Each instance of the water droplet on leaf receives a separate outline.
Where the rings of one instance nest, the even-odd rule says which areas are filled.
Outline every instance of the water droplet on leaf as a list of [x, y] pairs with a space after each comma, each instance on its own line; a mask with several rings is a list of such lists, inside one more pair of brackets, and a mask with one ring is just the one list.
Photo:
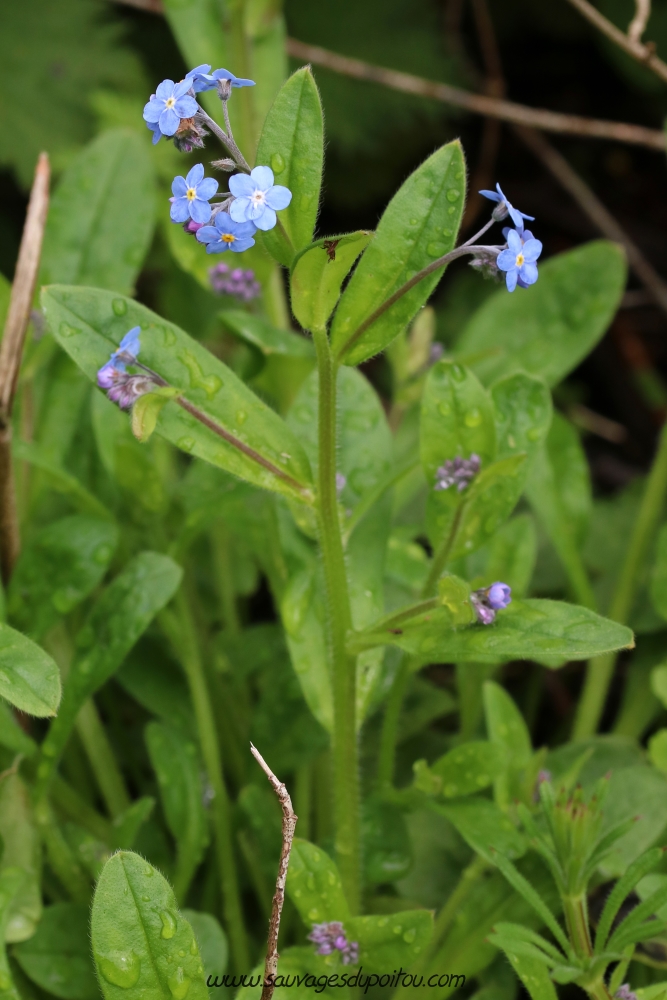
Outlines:
[[126, 314], [127, 310], [127, 303], [125, 299], [119, 298], [115, 298], [112, 302], [112, 309], [115, 315], [120, 317]]
[[59, 326], [59, 332], [62, 337], [70, 337], [81, 333], [82, 331], [80, 329], [73, 327], [65, 322], [61, 322]]
[[140, 958], [131, 950], [129, 953], [119, 952], [111, 952], [104, 956], [96, 954], [95, 958], [100, 972], [104, 979], [111, 984], [123, 988], [130, 988], [136, 984], [139, 978], [141, 967]]
[[286, 164], [285, 160], [280, 153], [275, 153], [271, 156], [270, 163], [271, 167], [275, 175], [282, 173], [284, 171]]
[[173, 976], [168, 979], [168, 986], [175, 1000], [184, 1000], [190, 988], [191, 980], [186, 976], [182, 968], [179, 966]]
[[457, 201], [460, 197], [460, 191], [456, 189], [452, 188], [447, 191], [447, 200], [453, 203]]
[[482, 414], [478, 408], [472, 408], [471, 410], [467, 411], [464, 417], [464, 422], [467, 427], [473, 428], [479, 426], [482, 422]]
[[166, 910], [160, 913], [160, 918], [162, 923], [161, 938], [166, 939], [171, 939], [175, 935], [177, 926], [176, 919], [170, 911]]

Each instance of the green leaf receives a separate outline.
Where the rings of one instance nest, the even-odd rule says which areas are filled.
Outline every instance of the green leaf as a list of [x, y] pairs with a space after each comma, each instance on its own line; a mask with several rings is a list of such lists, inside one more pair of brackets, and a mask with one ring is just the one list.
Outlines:
[[282, 264], [289, 267], [295, 254], [311, 242], [318, 213], [323, 161], [323, 120], [319, 94], [310, 67], [306, 66], [295, 72], [283, 85], [266, 117], [257, 149], [256, 164], [270, 166], [277, 185], [287, 186], [293, 194], [290, 206], [278, 214], [278, 224], [273, 230], [261, 234], [260, 243]]
[[365, 249], [373, 235], [369, 232], [359, 231], [352, 233], [318, 240], [298, 255], [293, 264], [290, 282], [292, 310], [303, 329], [324, 328], [340, 296], [342, 284], [358, 257]]
[[180, 583], [182, 571], [168, 556], [152, 552], [142, 552], [133, 558], [107, 588], [96, 603], [76, 639], [77, 652], [66, 681], [62, 706], [42, 745], [42, 759], [38, 771], [41, 787], [45, 786], [70, 735], [80, 708], [119, 668], [125, 657], [158, 612], [171, 600]]
[[275, 328], [262, 317], [240, 310], [223, 310], [219, 315], [222, 322], [231, 332], [260, 351], [265, 356], [277, 355], [282, 357], [314, 359], [315, 355], [312, 341], [294, 332]]
[[660, 864], [664, 852], [659, 848], [653, 848], [635, 860], [621, 876], [607, 897], [596, 931], [594, 952], [598, 955], [604, 951], [614, 921], [622, 904], [640, 880]]
[[544, 379], [549, 386], [557, 385], [588, 354], [605, 332], [617, 308], [625, 287], [627, 270], [623, 250], [616, 244], [601, 240], [592, 242], [552, 258], [540, 267], [540, 281], [521, 295], [508, 295], [504, 288], [492, 295], [472, 317], [457, 344], [457, 357], [464, 361], [469, 357], [471, 365], [485, 384], [520, 370]]
[[200, 1000], [207, 1000], [208, 996], [201, 957], [191, 926], [178, 910], [175, 897], [166, 880], [155, 868], [137, 854], [121, 850], [106, 863], [98, 882], [93, 902], [91, 924], [92, 948], [100, 986], [106, 1000], [135, 1000], [149, 996], [153, 1000]]
[[609, 792], [604, 808], [603, 835], [628, 820], [635, 818], [634, 826], [614, 845], [613, 851], [600, 861], [599, 870], [608, 879], [621, 877], [632, 862], [657, 842], [667, 823], [667, 780], [663, 774], [645, 765], [631, 766], [613, 771], [609, 780]]
[[553, 914], [539, 894], [530, 883], [518, 870], [509, 859], [496, 850], [491, 859], [514, 889], [523, 897], [539, 917], [541, 922], [550, 930], [554, 937], [568, 957], [572, 954], [572, 949], [564, 932]]
[[476, 454], [480, 457], [482, 468], [486, 469], [496, 456], [496, 434], [493, 408], [491, 398], [473, 373], [462, 366], [444, 360], [436, 363], [427, 376], [421, 403], [420, 432], [420, 458], [429, 489], [427, 504], [427, 524], [432, 543], [437, 546], [441, 540], [449, 535], [457, 512], [464, 501], [466, 491], [460, 492], [453, 486], [445, 490], [434, 490], [437, 470], [445, 461], [460, 457], [467, 459]]
[[228, 368], [196, 341], [178, 328], [136, 302], [101, 290], [54, 286], [42, 291], [42, 304], [54, 336], [92, 381], [96, 381], [96, 373], [132, 326], [141, 326], [141, 360], [173, 386], [179, 388], [184, 399], [195, 406], [233, 441], [211, 430], [172, 400], [164, 407], [158, 420], [157, 431], [180, 448], [259, 486], [289, 495], [303, 502], [311, 498], [311, 483], [308, 463], [298, 442], [278, 415], [265, 404]]
[[483, 699], [486, 725], [489, 739], [507, 759], [509, 763], [509, 773], [497, 777], [494, 790], [496, 801], [501, 808], [507, 809], [516, 793], [518, 781], [530, 763], [532, 756], [532, 746], [529, 731], [522, 715], [510, 695], [500, 685], [488, 680], [483, 687]]
[[439, 609], [402, 623], [402, 634], [388, 633], [364, 633], [362, 642], [378, 641], [399, 647], [417, 658], [418, 662], [466, 662], [495, 663], [514, 659], [557, 658], [568, 660], [585, 659], [614, 650], [633, 647], [634, 642], [631, 630], [596, 614], [588, 609], [562, 602], [539, 599], [513, 601], [510, 606], [499, 614], [492, 626], [476, 625], [451, 631], [451, 618], [445, 609]]
[[656, 610], [663, 618], [667, 618], [667, 523], [661, 527], [658, 534], [655, 547], [655, 559], [651, 573], [650, 588], [651, 599]]
[[54, 522], [33, 537], [22, 551], [13, 573], [8, 593], [8, 614], [15, 624], [34, 638], [39, 639], [60, 619], [85, 599], [102, 580], [118, 543], [118, 529], [112, 522], [84, 515], [74, 515]]
[[448, 610], [452, 626], [469, 625], [476, 621], [477, 619], [470, 600], [470, 586], [465, 580], [448, 573], [438, 580], [438, 597], [442, 606]]
[[466, 555], [488, 542], [511, 514], [519, 499], [525, 483], [526, 454], [522, 453], [493, 463], [480, 471], [471, 484], [464, 492], [459, 519], [450, 551], [450, 560]]
[[14, 985], [5, 947], [5, 936], [7, 923], [13, 902], [20, 892], [26, 877], [25, 872], [19, 868], [4, 868], [0, 873], [0, 987], [3, 997], [7, 1000], [22, 1000]]
[[100, 995], [91, 958], [88, 925], [89, 911], [87, 906], [75, 903], [63, 902], [46, 907], [34, 936], [15, 947], [13, 954], [26, 975], [35, 983], [50, 994], [65, 1000], [95, 1000]]
[[163, 387], [153, 392], [147, 393], [136, 400], [132, 408], [132, 433], [142, 444], [149, 440], [155, 430], [160, 413], [169, 400], [179, 396], [179, 390], [171, 387]]
[[[515, 972], [529, 994], [532, 1000], [558, 1000], [555, 987], [549, 975], [546, 965], [540, 960], [523, 955], [519, 956], [507, 950], [506, 955]], [[494, 942], [493, 935], [489, 941]]]
[[131, 653], [117, 674], [115, 679], [140, 705], [187, 736], [195, 734], [196, 730], [187, 684], [180, 669], [174, 664], [164, 660], [161, 656], [152, 658]]
[[431, 772], [440, 778], [442, 783], [442, 793], [445, 798], [455, 798], [471, 795], [487, 787], [504, 772], [507, 764], [506, 754], [491, 742], [481, 741], [473, 741], [454, 748], [436, 761], [431, 767]]
[[155, 186], [151, 156], [143, 135], [126, 130], [112, 130], [99, 136], [72, 161], [62, 176], [51, 202], [42, 257], [41, 284], [91, 285], [130, 295], [151, 241], [155, 216]]
[[33, 641], [4, 623], [0, 623], [0, 696], [22, 711], [37, 717], [54, 716], [60, 702], [61, 692], [60, 676], [57, 665], [51, 657]]
[[388, 915], [377, 915], [354, 917], [345, 922], [345, 928], [348, 939], [359, 941], [359, 965], [369, 972], [381, 975], [400, 967], [408, 969], [416, 962], [428, 944], [433, 932], [433, 912], [425, 909], [420, 910], [402, 911]]
[[331, 338], [333, 353], [346, 364], [356, 365], [383, 350], [408, 324], [428, 298], [442, 276], [444, 268], [427, 277], [401, 298], [361, 334], [357, 333], [378, 307], [419, 271], [454, 248], [465, 201], [465, 163], [461, 144], [456, 140], [436, 151], [407, 179], [392, 199], [379, 222], [375, 237], [364, 254], [338, 305], [331, 328]]
[[193, 929], [199, 948], [204, 968], [204, 974], [207, 980], [209, 976], [222, 976], [227, 968], [229, 950], [227, 936], [216, 918], [211, 914], [183, 908], [182, 913]]
[[483, 798], [474, 798], [450, 804], [433, 803], [430, 807], [448, 819], [467, 843], [486, 860], [495, 863], [493, 852], [500, 852], [504, 855], [516, 858], [523, 856], [526, 849], [525, 839], [506, 815], [490, 800]]
[[14, 772], [8, 772], [0, 782], [0, 842], [3, 848], [0, 870], [20, 868], [26, 875], [6, 914], [4, 933], [0, 933], [0, 941], [15, 942], [24, 941], [33, 935], [42, 915], [42, 900], [40, 888], [41, 846], [39, 835], [34, 822], [30, 793], [22, 779]]
[[29, 463], [47, 474], [50, 484], [55, 491], [64, 494], [69, 497], [74, 505], [83, 511], [102, 518], [113, 520], [113, 516], [103, 503], [85, 488], [77, 478], [45, 457], [37, 445], [23, 441], [15, 441], [12, 448], [14, 457]]
[[208, 845], [208, 820], [203, 804], [204, 791], [201, 778], [202, 769], [196, 745], [172, 728], [152, 721], [146, 727], [145, 738], [150, 760], [158, 780], [163, 810], [167, 824], [177, 843], [177, 865], [173, 876], [174, 890], [178, 899], [183, 898]]
[[664, 1000], [667, 995], [667, 980], [659, 983], [655, 983], [649, 986], [642, 988], [633, 991], [639, 1000]]
[[551, 395], [544, 381], [521, 372], [495, 382], [491, 388], [496, 423], [498, 448], [496, 458], [501, 459], [525, 452], [531, 459], [547, 436], [552, 420], [552, 404]]
[[363, 804], [362, 833], [362, 852], [365, 878], [368, 884], [381, 885], [397, 881], [405, 876], [413, 865], [413, 854], [409, 835], [404, 814], [396, 805], [382, 801], [376, 797], [368, 797]]
[[339, 873], [335, 864], [326, 852], [306, 840], [294, 838], [288, 872], [286, 891], [307, 927], [315, 923], [337, 920], [344, 921], [349, 920], [349, 908], [344, 895]]
[[17, 721], [13, 712], [8, 705], [0, 700], [0, 746], [4, 747], [17, 754], [21, 754], [29, 758], [37, 751], [38, 747], [34, 740], [25, 733]]

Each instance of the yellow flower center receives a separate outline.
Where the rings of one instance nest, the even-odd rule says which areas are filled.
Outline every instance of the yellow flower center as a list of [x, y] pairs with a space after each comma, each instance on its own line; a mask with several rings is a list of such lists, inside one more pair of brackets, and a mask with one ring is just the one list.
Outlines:
[[524, 263], [525, 259], [523, 254], [519, 253], [516, 258], [516, 265], [517, 267], [521, 267]]
[[223, 242], [230, 244], [234, 242], [236, 238], [234, 235], [230, 234], [223, 234], [221, 238]]
[[169, 109], [173, 108], [176, 102], [175, 98], [173, 96], [166, 100], [165, 104], [167, 109]]
[[188, 188], [187, 192], [186, 193], [186, 198], [191, 201], [195, 199], [196, 197], [196, 190], [193, 188]]

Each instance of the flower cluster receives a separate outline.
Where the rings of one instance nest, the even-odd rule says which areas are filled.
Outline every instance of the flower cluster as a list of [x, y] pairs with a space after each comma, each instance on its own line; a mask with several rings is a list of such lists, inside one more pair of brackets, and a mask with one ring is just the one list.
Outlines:
[[357, 964], [359, 948], [358, 943], [348, 941], [345, 932], [343, 923], [339, 921], [332, 921], [314, 925], [312, 932], [308, 935], [308, 939], [317, 945], [316, 953], [320, 955], [329, 955], [337, 951], [341, 953], [343, 965]]
[[439, 491], [448, 489], [452, 486], [456, 486], [458, 492], [464, 491], [480, 470], [481, 462], [479, 455], [473, 453], [468, 460], [459, 456], [446, 460], [444, 464], [437, 469], [435, 489]]
[[636, 994], [630, 988], [628, 983], [621, 985], [614, 995], [617, 1000], [637, 1000]]
[[508, 216], [514, 224], [514, 229], [507, 227], [502, 230], [508, 245], [497, 255], [495, 266], [505, 273], [506, 286], [509, 292], [513, 292], [517, 286], [526, 288], [538, 281], [538, 271], [536, 263], [542, 252], [542, 243], [534, 237], [532, 233], [524, 228], [524, 220], [534, 221], [532, 217], [521, 212], [511, 204], [497, 183], [495, 192], [482, 189], [479, 193], [489, 200], [496, 202], [497, 207], [493, 210], [492, 217], [493, 221], [500, 221]]
[[495, 619], [497, 611], [504, 609], [511, 603], [511, 586], [501, 582], [495, 582], [488, 587], [479, 589], [471, 593], [471, 602], [479, 622], [485, 625], [491, 624]]
[[157, 384], [152, 374], [131, 374], [127, 372], [127, 365], [136, 365], [140, 347], [140, 327], [133, 327], [122, 339], [118, 349], [111, 354], [110, 359], [97, 371], [97, 383], [100, 388], [105, 390], [109, 399], [118, 404], [121, 409], [129, 409], [139, 397], [154, 390]]
[[221, 295], [225, 294], [242, 301], [250, 301], [259, 297], [261, 293], [261, 287], [256, 278], [253, 270], [244, 270], [240, 268], [231, 269], [225, 262], [221, 262], [209, 269], [209, 278], [213, 292]]

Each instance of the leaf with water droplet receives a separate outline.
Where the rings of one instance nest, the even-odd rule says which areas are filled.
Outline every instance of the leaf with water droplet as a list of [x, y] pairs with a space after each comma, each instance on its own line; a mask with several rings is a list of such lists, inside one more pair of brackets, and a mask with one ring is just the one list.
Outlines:
[[295, 838], [292, 849], [286, 886], [286, 891], [300, 913], [303, 920], [308, 924], [337, 920], [345, 921], [349, 915], [349, 909], [343, 891], [338, 870], [333, 860], [325, 852], [306, 840]]
[[212, 914], [185, 909], [181, 912], [192, 927], [195, 935], [190, 943], [190, 954], [200, 957], [203, 964], [205, 977], [212, 976], [222, 976], [227, 968], [229, 952], [229, 948], [226, 934], [216, 918]]
[[304, 329], [309, 330], [325, 326], [340, 296], [342, 284], [360, 254], [364, 251], [372, 236], [371, 232], [359, 231], [352, 233], [320, 239], [297, 255], [292, 266], [290, 283], [292, 310]]
[[[198, 950], [192, 951], [193, 929], [178, 909], [174, 894], [165, 878], [157, 872], [152, 876], [146, 876], [146, 862], [136, 854], [122, 850], [111, 857], [102, 872], [96, 888], [92, 911], [91, 930], [93, 952], [101, 988], [106, 1000], [136, 1000], [148, 996], [159, 1000], [207, 1000], [207, 990]], [[170, 936], [165, 938], [162, 933], [165, 924], [161, 916], [169, 913]]]
[[410, 969], [419, 955], [427, 946], [433, 931], [433, 912], [425, 909], [395, 913], [388, 918], [376, 915], [352, 918], [346, 922], [345, 927], [348, 940], [358, 941], [359, 947], [359, 963], [370, 973], [382, 974], [402, 966], [404, 970]]

